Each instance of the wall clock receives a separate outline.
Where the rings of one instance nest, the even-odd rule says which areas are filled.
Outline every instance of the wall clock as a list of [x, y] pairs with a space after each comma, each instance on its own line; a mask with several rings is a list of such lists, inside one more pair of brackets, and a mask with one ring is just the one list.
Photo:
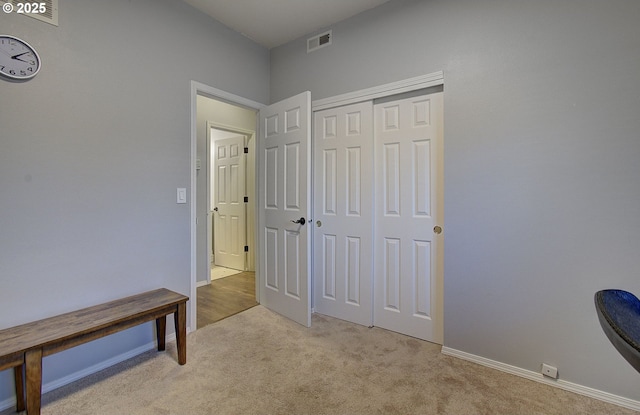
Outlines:
[[41, 65], [40, 59], [35, 49], [26, 42], [18, 38], [7, 35], [0, 35], [0, 75], [6, 78], [17, 80], [27, 80], [32, 78], [39, 72]]

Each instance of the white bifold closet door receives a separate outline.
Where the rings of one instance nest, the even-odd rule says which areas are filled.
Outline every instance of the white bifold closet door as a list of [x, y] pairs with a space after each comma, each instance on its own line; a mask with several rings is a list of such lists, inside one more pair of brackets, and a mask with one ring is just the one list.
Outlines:
[[374, 325], [440, 344], [443, 342], [443, 320], [442, 241], [441, 230], [443, 210], [442, 189], [442, 129], [443, 93], [439, 93], [375, 104], [376, 199], [375, 206]]
[[373, 195], [373, 123], [372, 102], [367, 102], [314, 112], [314, 224], [314, 307], [317, 312], [368, 326], [372, 324]]
[[431, 94], [379, 103], [367, 102], [314, 112], [314, 307], [317, 312], [368, 326], [372, 325], [441, 344], [443, 340], [442, 225], [443, 205], [442, 132], [443, 102], [442, 91]]

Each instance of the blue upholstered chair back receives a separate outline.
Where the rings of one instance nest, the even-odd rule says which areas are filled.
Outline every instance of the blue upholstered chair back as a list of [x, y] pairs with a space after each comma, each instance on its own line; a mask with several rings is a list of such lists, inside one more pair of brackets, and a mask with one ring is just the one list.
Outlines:
[[599, 320], [603, 330], [611, 342], [621, 354], [636, 370], [640, 372], [640, 300], [634, 295], [624, 290], [611, 289], [599, 291], [595, 294], [595, 304]]

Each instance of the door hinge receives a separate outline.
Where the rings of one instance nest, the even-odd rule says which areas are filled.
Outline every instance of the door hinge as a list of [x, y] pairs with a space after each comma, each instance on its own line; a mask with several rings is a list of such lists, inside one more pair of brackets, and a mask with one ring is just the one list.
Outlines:
[[249, 200], [248, 196], [245, 196], [244, 199], [244, 203], [248, 203], [249, 201]]
[[247, 154], [249, 153], [249, 149], [248, 147], [244, 147], [244, 153]]
[[245, 244], [244, 248], [244, 252], [249, 252], [249, 246], [246, 246]]

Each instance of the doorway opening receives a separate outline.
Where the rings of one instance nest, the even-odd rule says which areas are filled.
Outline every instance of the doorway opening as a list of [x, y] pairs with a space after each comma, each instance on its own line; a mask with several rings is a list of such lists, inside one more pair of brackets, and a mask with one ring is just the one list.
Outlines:
[[231, 127], [207, 120], [207, 176], [209, 185], [207, 187], [208, 214], [207, 219], [207, 251], [210, 256], [208, 276], [208, 284], [199, 286], [197, 291], [199, 300], [197, 323], [198, 328], [202, 327], [243, 311], [257, 305], [255, 290], [255, 251], [253, 242], [255, 238], [255, 202], [251, 196], [255, 188], [255, 157], [249, 156], [254, 153], [255, 131]]
[[[255, 237], [256, 222], [255, 171], [255, 147], [257, 124], [257, 111], [261, 105], [204, 85], [192, 82], [192, 195], [192, 257], [190, 331], [257, 305], [255, 264], [256, 260]], [[225, 254], [236, 262], [225, 262]], [[231, 138], [232, 144], [221, 145]], [[221, 273], [222, 279], [214, 276]]]
[[248, 157], [254, 146], [255, 133], [251, 131], [222, 127], [212, 122], [207, 122], [208, 139], [207, 164], [207, 172], [209, 183], [207, 188], [208, 202], [208, 224], [207, 251], [211, 254], [210, 267], [210, 280], [221, 278], [243, 271], [255, 271], [253, 242], [255, 238], [255, 201], [249, 196], [255, 188], [255, 157]]

